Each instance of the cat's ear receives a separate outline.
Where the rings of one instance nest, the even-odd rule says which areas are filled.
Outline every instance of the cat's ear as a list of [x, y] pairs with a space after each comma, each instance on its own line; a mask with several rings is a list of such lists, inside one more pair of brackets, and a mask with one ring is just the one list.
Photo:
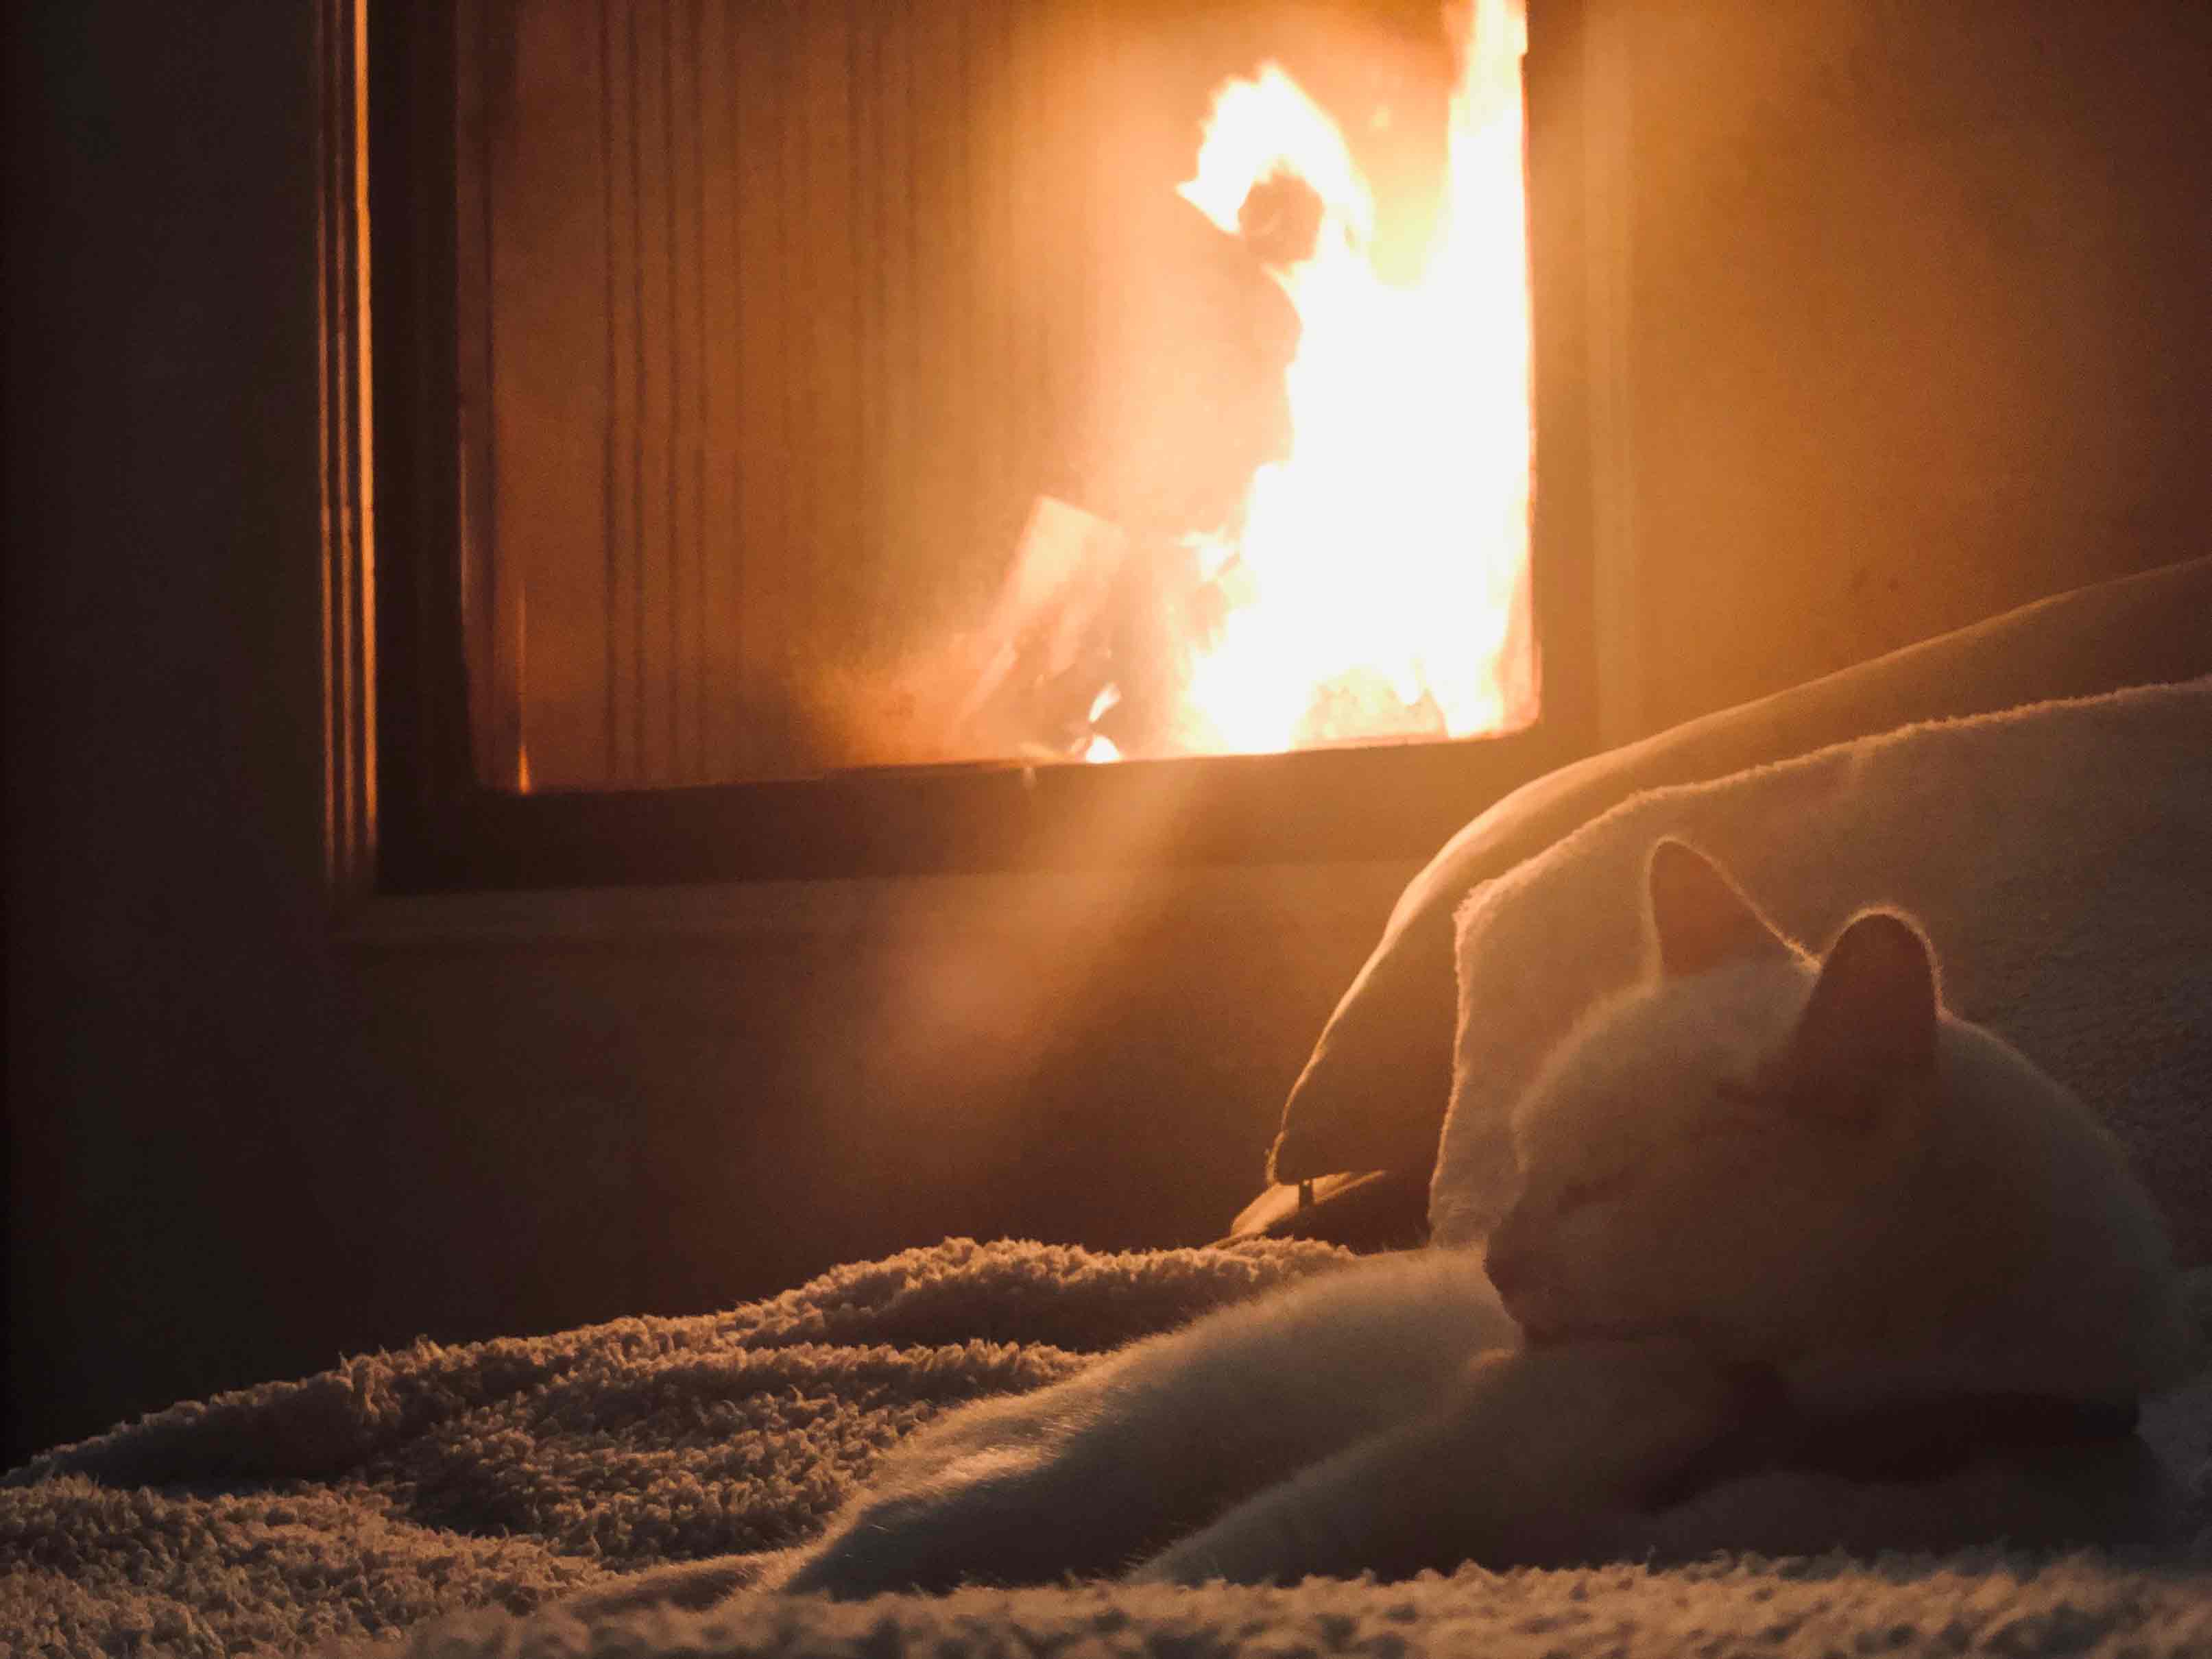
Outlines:
[[1933, 1071], [1940, 1004], [1935, 963], [1929, 944], [1911, 921], [1889, 911], [1872, 911], [1857, 916], [1845, 928], [1826, 956], [1793, 1043], [1801, 1076], [1817, 1085], [1834, 1085], [1845, 1098], [1863, 1098], [1866, 1085], [1892, 1082]]
[[1670, 978], [1696, 974], [1741, 957], [1771, 952], [1787, 954], [1790, 948], [1718, 866], [1682, 842], [1664, 838], [1654, 847], [1648, 868], [1647, 886], [1650, 915], [1658, 945], [1662, 975]]

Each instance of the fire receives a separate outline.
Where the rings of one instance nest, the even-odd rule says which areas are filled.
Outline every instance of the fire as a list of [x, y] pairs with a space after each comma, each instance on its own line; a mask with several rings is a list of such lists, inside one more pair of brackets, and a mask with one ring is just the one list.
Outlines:
[[1229, 601], [1222, 623], [1192, 666], [1182, 720], [1190, 748], [1254, 752], [1374, 737], [1467, 736], [1511, 727], [1534, 714], [1534, 674], [1525, 618], [1532, 453], [1520, 61], [1526, 44], [1522, 0], [1459, 0], [1460, 72], [1450, 100], [1443, 209], [1422, 278], [1410, 288], [1384, 283], [1370, 258], [1375, 204], [1337, 125], [1276, 64], [1220, 87], [1186, 198], [1232, 236], [1252, 189], [1285, 173], [1310, 186], [1321, 209], [1310, 252], [1271, 268], [1304, 325], [1285, 386], [1294, 432], [1288, 458], [1255, 472], [1236, 542], [1199, 549], [1201, 567]]

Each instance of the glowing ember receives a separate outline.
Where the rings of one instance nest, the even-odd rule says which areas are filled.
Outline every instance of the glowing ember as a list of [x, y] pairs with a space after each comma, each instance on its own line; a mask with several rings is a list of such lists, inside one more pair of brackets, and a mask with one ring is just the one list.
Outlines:
[[[1375, 206], [1340, 130], [1278, 65], [1220, 88], [1186, 198], [1232, 236], [1254, 187], [1286, 174], [1304, 181], [1320, 202], [1318, 232], [1271, 269], [1300, 315], [1304, 332], [1285, 384], [1294, 434], [1289, 458], [1255, 472], [1236, 543], [1194, 546], [1199, 571], [1226, 602], [1221, 624], [1193, 663], [1177, 736], [1192, 750], [1260, 751], [1376, 737], [1465, 736], [1511, 727], [1534, 714], [1534, 678], [1524, 617], [1532, 456], [1520, 64], [1526, 37], [1522, 0], [1469, 0], [1455, 20], [1462, 62], [1450, 106], [1444, 200], [1436, 240], [1418, 285], [1395, 288], [1379, 278], [1369, 255]], [[1112, 745], [1095, 739], [1087, 757], [1110, 758]]]

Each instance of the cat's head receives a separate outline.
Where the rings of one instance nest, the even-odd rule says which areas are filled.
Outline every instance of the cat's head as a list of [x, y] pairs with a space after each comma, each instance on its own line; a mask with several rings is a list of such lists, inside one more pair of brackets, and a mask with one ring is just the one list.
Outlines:
[[1531, 1340], [1603, 1333], [1683, 1332], [1730, 1358], [1780, 1361], [1867, 1307], [1866, 1263], [1893, 1223], [1939, 1094], [1936, 1062], [1940, 1006], [1936, 962], [1920, 930], [1903, 916], [1876, 909], [1855, 918], [1817, 962], [1784, 939], [1713, 863], [1679, 841], [1658, 845], [1648, 866], [1648, 913], [1656, 962], [1647, 981], [1591, 1012], [1551, 1059], [1516, 1109], [1512, 1132], [1523, 1179], [1519, 1200], [1490, 1241], [1492, 1281]]
[[2176, 1381], [2203, 1357], [2185, 1317], [2163, 1224], [2116, 1140], [2073, 1095], [1996, 1034], [1943, 1012], [1934, 953], [1915, 923], [1888, 910], [1859, 914], [1816, 961], [1778, 933], [1716, 866], [1680, 842], [1661, 842], [1648, 865], [1647, 906], [1653, 961], [1645, 981], [1589, 1012], [1543, 1067], [1512, 1117], [1522, 1191], [1488, 1244], [1492, 1280], [1531, 1340], [1666, 1332], [1689, 1336], [1720, 1358], [1778, 1369], [1803, 1399], [1838, 1403], [1893, 1395], [1979, 1389], [2118, 1399]]

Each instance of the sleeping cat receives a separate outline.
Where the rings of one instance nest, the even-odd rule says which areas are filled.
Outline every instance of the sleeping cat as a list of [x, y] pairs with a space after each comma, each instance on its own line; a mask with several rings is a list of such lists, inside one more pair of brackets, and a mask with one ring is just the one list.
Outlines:
[[1058, 1386], [957, 1411], [902, 1446], [783, 1577], [783, 1588], [843, 1595], [1122, 1571], [1179, 1582], [1528, 1564], [1739, 1547], [1779, 1550], [2102, 1536], [2141, 1516], [2154, 1481], [2131, 1430], [2135, 1401], [2191, 1358], [2162, 1227], [2112, 1140], [2079, 1103], [1997, 1037], [1942, 1013], [1933, 957], [1914, 923], [1884, 910], [1862, 914], [1816, 962], [1780, 937], [1716, 866], [1679, 842], [1654, 851], [1646, 884], [1656, 973], [1585, 1017], [1546, 1065], [1513, 1115], [1521, 1195], [1487, 1248], [1377, 1257], [1133, 1346]]

